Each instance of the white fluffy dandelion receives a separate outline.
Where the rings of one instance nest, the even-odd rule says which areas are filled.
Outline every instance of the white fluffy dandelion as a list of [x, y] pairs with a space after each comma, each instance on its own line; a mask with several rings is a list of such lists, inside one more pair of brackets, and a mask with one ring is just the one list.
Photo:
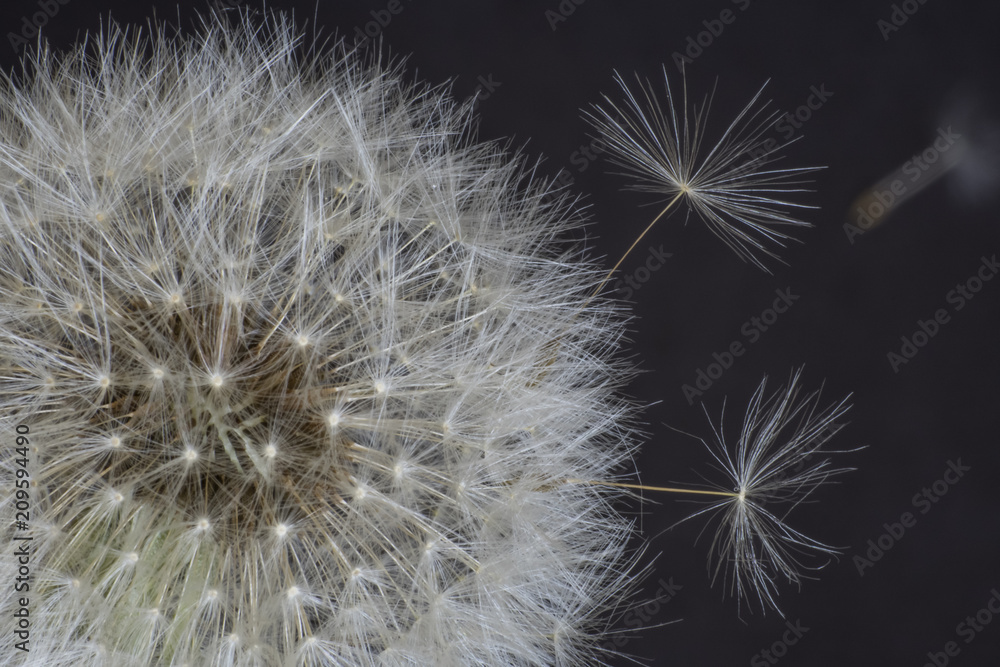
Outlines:
[[774, 164], [784, 146], [765, 136], [778, 120], [778, 113], [759, 103], [763, 88], [743, 108], [714, 142], [706, 141], [706, 122], [713, 95], [703, 99], [700, 105], [689, 107], [685, 80], [680, 101], [675, 99], [664, 67], [665, 104], [650, 83], [637, 77], [638, 92], [633, 92], [619, 74], [614, 75], [625, 96], [625, 103], [618, 103], [605, 96], [607, 108], [597, 105], [583, 115], [606, 141], [611, 161], [637, 180], [631, 189], [664, 195], [671, 200], [646, 230], [655, 224], [678, 200], [683, 199], [708, 228], [741, 258], [769, 272], [762, 255], [778, 259], [772, 245], [781, 247], [791, 238], [784, 229], [812, 226], [796, 217], [794, 210], [811, 207], [786, 201], [786, 195], [801, 191], [802, 176], [817, 168], [776, 168]]
[[[630, 454], [629, 407], [614, 393], [629, 370], [615, 358], [622, 327], [613, 304], [589, 297], [601, 275], [576, 249], [556, 240], [580, 219], [495, 148], [466, 142], [468, 114], [439, 90], [403, 85], [398, 71], [364, 63], [354, 55], [298, 55], [298, 35], [277, 16], [264, 25], [211, 19], [195, 37], [132, 34], [112, 24], [71, 54], [34, 56], [22, 81], [4, 83], [0, 96], [0, 409], [5, 444], [17, 425], [30, 430], [31, 652], [7, 652], [8, 665], [268, 665], [581, 665], [593, 660], [606, 609], [620, 605], [633, 560], [625, 548], [633, 527], [611, 507], [613, 489], [565, 481], [612, 479]], [[5, 541], [13, 532], [15, 463], [6, 450], [0, 475]], [[6, 594], [0, 604], [2, 636], [13, 637], [15, 599]], [[5, 547], [1, 563], [8, 582], [19, 565]]]

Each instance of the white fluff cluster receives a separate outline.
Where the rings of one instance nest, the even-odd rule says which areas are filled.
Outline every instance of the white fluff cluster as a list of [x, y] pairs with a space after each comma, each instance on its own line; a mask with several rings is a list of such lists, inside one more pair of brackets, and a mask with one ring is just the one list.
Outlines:
[[714, 555], [708, 563], [713, 583], [723, 571], [730, 591], [739, 599], [756, 595], [762, 607], [777, 609], [777, 581], [782, 580], [799, 585], [805, 576], [801, 571], [821, 569], [815, 558], [829, 562], [840, 550], [809, 537], [787, 523], [792, 510], [832, 477], [852, 469], [834, 467], [828, 455], [846, 452], [829, 448], [830, 441], [845, 425], [843, 419], [850, 407], [848, 397], [822, 407], [820, 390], [801, 395], [800, 379], [803, 368], [793, 370], [787, 384], [768, 396], [766, 375], [750, 399], [739, 436], [732, 444], [727, 442], [721, 421], [712, 427], [713, 437], [710, 443], [703, 441], [725, 479], [717, 488], [731, 488], [735, 493], [715, 501], [689, 518], [704, 514], [717, 515], [719, 523], [712, 545]]
[[[577, 248], [558, 239], [580, 220], [567, 202], [531, 182], [530, 172], [495, 148], [470, 142], [468, 108], [454, 105], [442, 90], [403, 85], [398, 69], [302, 49], [295, 29], [278, 16], [258, 25], [245, 17], [230, 24], [210, 18], [197, 36], [131, 33], [112, 25], [68, 55], [37, 54], [20, 82], [6, 82], [0, 92], [0, 420], [4, 447], [0, 477], [4, 545], [13, 536], [14, 426], [30, 428], [31, 651], [4, 649], [6, 665], [420, 665], [582, 665], [593, 660], [606, 612], [630, 584], [629, 523], [611, 507], [612, 489], [566, 480], [611, 480], [630, 454], [629, 406], [615, 394], [628, 369], [615, 358], [623, 328], [612, 303], [588, 297], [601, 276]], [[15, 596], [0, 595], [0, 634], [13, 637]], [[12, 581], [18, 564], [6, 545], [0, 563], [4, 581]]]
[[781, 119], [780, 113], [769, 109], [769, 102], [761, 102], [763, 86], [712, 143], [706, 139], [706, 124], [714, 92], [695, 105], [689, 104], [685, 78], [680, 99], [672, 92], [665, 64], [663, 68], [665, 95], [658, 95], [651, 83], [638, 77], [634, 92], [619, 74], [614, 77], [625, 95], [622, 103], [605, 96], [606, 107], [596, 105], [584, 116], [605, 139], [610, 160], [635, 180], [630, 189], [658, 194], [671, 200], [664, 213], [681, 197], [712, 232], [743, 259], [770, 273], [765, 258], [780, 259], [773, 246], [784, 247], [791, 237], [784, 229], [812, 226], [798, 218], [795, 211], [814, 207], [791, 202], [786, 196], [803, 191], [803, 176], [819, 169], [815, 167], [788, 168], [775, 165], [787, 144], [779, 144], [767, 136]]

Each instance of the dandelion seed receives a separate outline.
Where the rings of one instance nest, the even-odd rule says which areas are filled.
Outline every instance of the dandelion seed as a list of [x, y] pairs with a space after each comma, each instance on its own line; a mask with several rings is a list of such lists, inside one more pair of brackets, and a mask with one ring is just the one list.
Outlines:
[[761, 381], [749, 402], [739, 436], [734, 444], [727, 443], [721, 422], [713, 428], [713, 441], [706, 445], [727, 481], [715, 490], [729, 492], [692, 516], [717, 515], [719, 524], [711, 546], [714, 555], [708, 564], [714, 582], [723, 571], [731, 592], [740, 600], [754, 594], [761, 604], [778, 610], [776, 586], [778, 579], [800, 585], [803, 570], [813, 569], [816, 558], [835, 557], [839, 550], [807, 536], [785, 523], [789, 513], [833, 476], [852, 469], [833, 467], [828, 455], [852, 450], [831, 450], [827, 445], [844, 425], [842, 419], [849, 409], [849, 397], [820, 408], [820, 390], [800, 396], [801, 368], [793, 372], [787, 385], [767, 396], [767, 377]]
[[[707, 489], [653, 486], [642, 484], [567, 478], [566, 483], [598, 485], [647, 491], [710, 497], [709, 506], [688, 517], [684, 522], [703, 515], [722, 515], [712, 544], [708, 570], [714, 583], [722, 571], [738, 601], [755, 593], [762, 605], [780, 611], [776, 602], [776, 580], [782, 577], [791, 583], [801, 583], [803, 569], [809, 569], [805, 558], [818, 555], [837, 556], [839, 550], [810, 538], [784, 523], [787, 515], [830, 477], [852, 469], [831, 467], [827, 455], [857, 450], [833, 450], [824, 448], [844, 425], [840, 420], [849, 409], [848, 398], [819, 410], [819, 390], [799, 399], [801, 368], [793, 372], [788, 385], [765, 398], [767, 376], [763, 379], [750, 401], [740, 436], [732, 453], [727, 445], [721, 425], [713, 427], [713, 445], [703, 442], [728, 482]], [[780, 516], [774, 511], [775, 505], [784, 508]]]
[[777, 111], [768, 111], [767, 103], [758, 104], [763, 86], [713, 144], [706, 141], [706, 123], [714, 92], [689, 110], [685, 80], [680, 101], [676, 100], [664, 67], [665, 104], [650, 83], [636, 76], [638, 92], [633, 92], [618, 73], [615, 77], [626, 98], [622, 105], [605, 96], [607, 108], [597, 105], [583, 115], [602, 136], [607, 145], [611, 161], [636, 180], [630, 189], [664, 195], [670, 201], [635, 243], [681, 198], [708, 228], [742, 259], [770, 272], [760, 254], [780, 260], [771, 246], [783, 247], [791, 238], [782, 228], [811, 227], [794, 215], [794, 209], [815, 208], [786, 201], [786, 195], [803, 191], [801, 176], [819, 168], [774, 168], [783, 145], [766, 148], [761, 140], [779, 118]]

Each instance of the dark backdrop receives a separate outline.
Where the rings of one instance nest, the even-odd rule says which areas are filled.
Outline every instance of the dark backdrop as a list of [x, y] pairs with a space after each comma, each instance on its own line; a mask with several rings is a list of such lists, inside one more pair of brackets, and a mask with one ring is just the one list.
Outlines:
[[[654, 2], [582, 0], [520, 2], [387, 0], [320, 3], [288, 0], [269, 7], [294, 10], [297, 19], [330, 34], [378, 33], [390, 53], [407, 56], [410, 75], [435, 84], [452, 78], [457, 96], [480, 94], [480, 137], [509, 139], [533, 157], [546, 156], [540, 172], [569, 181], [589, 205], [593, 251], [613, 263], [657, 211], [643, 195], [625, 191], [602, 157], [584, 152], [591, 140], [578, 111], [613, 90], [612, 69], [658, 78], [662, 62], [675, 75], [674, 53], [689, 50], [688, 89], [702, 95], [718, 82], [711, 127], [718, 130], [765, 81], [775, 109], [799, 114], [787, 166], [826, 165], [801, 201], [820, 207], [804, 215], [817, 226], [801, 232], [771, 276], [741, 262], [697, 222], [676, 214], [651, 233], [622, 267], [636, 282], [632, 350], [644, 372], [628, 389], [645, 409], [650, 435], [636, 464], [645, 483], [698, 482], [709, 464], [698, 442], [666, 427], [708, 436], [701, 400], [716, 417], [726, 396], [733, 432], [744, 404], [765, 373], [782, 382], [793, 367], [805, 364], [804, 387], [820, 387], [830, 400], [854, 392], [851, 420], [836, 444], [864, 449], [841, 458], [858, 469], [820, 492], [791, 518], [794, 526], [819, 539], [845, 547], [845, 554], [798, 589], [784, 586], [780, 600], [787, 618], [743, 610], [705, 575], [709, 538], [695, 521], [663, 532], [696, 507], [663, 496], [625, 509], [639, 514], [655, 562], [644, 593], [651, 598], [670, 586], [669, 600], [648, 603], [622, 622], [663, 626], [634, 634], [621, 649], [648, 665], [925, 665], [987, 665], [1000, 657], [1000, 621], [986, 606], [1000, 588], [997, 406], [1000, 365], [996, 349], [1000, 280], [987, 281], [960, 310], [954, 292], [1000, 252], [1000, 108], [997, 35], [1000, 5], [992, 1], [842, 0], [835, 2], [732, 0]], [[153, 14], [189, 25], [193, 9], [210, 3], [93, 2], [86, 0], [8, 0], [0, 11], [0, 55], [8, 71], [17, 60], [17, 35], [34, 21], [56, 46], [66, 46], [110, 12], [122, 22], [143, 22]], [[843, 224], [857, 222], [858, 197], [875, 185], [884, 199], [894, 178], [909, 197], [876, 227], [850, 235]], [[950, 131], [965, 143], [952, 168], [940, 178], [905, 170], [905, 164]], [[737, 340], [747, 349], [692, 404], [683, 392], [720, 354]], [[797, 297], [792, 307], [751, 341], [743, 326], [771, 306], [779, 289]], [[889, 360], [941, 308], [948, 317], [912, 358], [894, 368]], [[646, 273], [644, 263], [659, 249], [671, 255], [658, 270]], [[894, 525], [906, 511], [914, 518], [901, 534]], [[947, 472], [951, 465], [968, 467], [961, 477]]]

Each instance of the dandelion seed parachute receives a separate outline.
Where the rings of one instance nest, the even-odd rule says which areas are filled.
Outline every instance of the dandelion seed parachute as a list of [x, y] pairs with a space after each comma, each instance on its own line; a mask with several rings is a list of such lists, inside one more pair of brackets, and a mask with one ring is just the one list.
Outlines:
[[802, 177], [817, 167], [775, 168], [783, 145], [765, 148], [764, 136], [778, 120], [778, 113], [769, 111], [766, 103], [758, 104], [763, 87], [729, 124], [714, 143], [706, 140], [706, 122], [714, 93], [689, 110], [686, 81], [680, 101], [676, 100], [664, 67], [665, 104], [649, 82], [637, 77], [637, 92], [633, 92], [619, 74], [614, 75], [625, 96], [625, 103], [618, 103], [605, 96], [607, 107], [596, 105], [584, 116], [607, 143], [609, 159], [636, 180], [630, 189], [660, 194], [671, 200], [667, 208], [681, 197], [711, 231], [740, 257], [767, 272], [766, 258], [780, 259], [772, 246], [783, 247], [791, 237], [784, 229], [812, 226], [796, 217], [795, 210], [813, 207], [787, 201], [787, 195], [801, 191]]
[[[303, 53], [294, 27], [278, 15], [259, 25], [245, 15], [233, 23], [212, 17], [195, 36], [132, 33], [113, 24], [67, 55], [34, 55], [21, 82], [5, 81], [0, 96], [0, 416], [5, 443], [17, 423], [31, 428], [32, 652], [9, 657], [18, 665], [580, 665], [593, 661], [607, 609], [621, 605], [635, 559], [625, 548], [633, 526], [612, 508], [614, 489], [565, 482], [566, 478], [612, 479], [631, 454], [630, 407], [615, 393], [630, 371], [616, 356], [623, 320], [613, 303], [588, 297], [602, 275], [579, 249], [558, 239], [581, 220], [566, 200], [546, 191], [520, 162], [468, 139], [468, 109], [454, 105], [443, 90], [403, 85], [400, 71], [347, 54]], [[0, 477], [5, 540], [12, 530], [14, 465], [5, 450]], [[11, 595], [0, 601], [0, 630], [12, 637]], [[5, 549], [0, 567], [9, 582], [18, 564]]]
[[792, 373], [787, 384], [771, 394], [767, 394], [767, 376], [761, 381], [748, 404], [740, 434], [732, 445], [727, 444], [721, 423], [713, 428], [713, 441], [706, 445], [727, 482], [714, 488], [731, 492], [691, 516], [717, 515], [718, 525], [711, 547], [713, 554], [708, 566], [714, 582], [722, 572], [736, 598], [756, 596], [761, 605], [780, 611], [775, 598], [778, 579], [798, 584], [815, 557], [835, 557], [839, 550], [803, 534], [786, 523], [788, 514], [831, 477], [851, 469], [833, 467], [829, 455], [842, 452], [828, 448], [830, 441], [844, 426], [843, 418], [849, 409], [848, 397], [821, 408], [820, 390], [801, 395], [801, 367]]

